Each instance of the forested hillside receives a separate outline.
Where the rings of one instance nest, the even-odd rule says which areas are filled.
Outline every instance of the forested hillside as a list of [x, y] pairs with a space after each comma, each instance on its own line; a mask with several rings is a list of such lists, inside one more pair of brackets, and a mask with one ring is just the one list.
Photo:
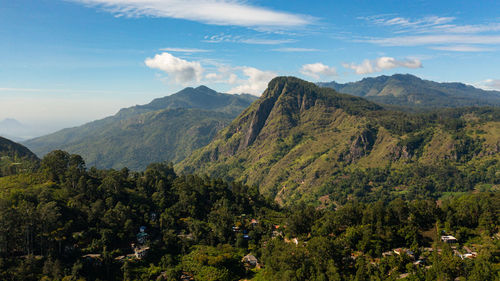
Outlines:
[[[45, 156], [38, 171], [0, 178], [0, 280], [222, 280], [398, 280], [456, 280], [498, 280], [500, 267], [499, 198], [497, 189], [447, 197], [437, 202], [426, 198], [409, 200], [368, 197], [363, 203], [355, 198], [336, 208], [319, 208], [299, 204], [292, 208], [280, 208], [260, 195], [258, 189], [205, 176], [177, 175], [170, 164], [150, 164], [144, 172], [132, 172], [127, 169], [117, 170], [88, 169], [80, 156], [54, 150]], [[453, 235], [458, 241], [451, 246], [440, 239], [443, 234]]]
[[271, 81], [260, 99], [247, 109], [216, 137], [210, 144], [194, 153], [175, 167], [182, 173], [207, 173], [212, 176], [241, 182], [253, 186], [258, 186], [264, 195], [276, 199], [281, 205], [294, 204], [300, 201], [316, 204], [342, 204], [354, 196], [362, 200], [386, 197], [390, 198], [403, 193], [409, 200], [432, 194], [437, 197], [450, 192], [468, 191], [500, 183], [500, 110], [496, 108], [477, 108], [445, 109], [428, 113], [414, 114], [385, 110], [375, 104], [364, 99], [338, 93], [292, 77], [280, 77]]
[[483, 106], [500, 106], [500, 91], [487, 91], [468, 85], [461, 83], [440, 83], [421, 79], [415, 76], [408, 74], [396, 74], [391, 76], [382, 76], [370, 78], [366, 78], [360, 81], [343, 84], [334, 82], [318, 83], [319, 86], [331, 88], [339, 92], [367, 98], [369, 100], [383, 104], [403, 106], [411, 110], [441, 108], [446, 107]]
[[0, 137], [0, 176], [12, 175], [21, 172], [27, 172], [32, 171], [37, 168], [39, 159], [38, 160], [37, 156], [28, 149], [20, 144], [11, 141], [5, 138]]
[[87, 162], [98, 167], [120, 169], [124, 167], [134, 170], [144, 170], [149, 163], [157, 161], [170, 161], [177, 162], [189, 155], [192, 151], [209, 143], [216, 133], [228, 124], [257, 97], [249, 95], [233, 95], [218, 93], [204, 86], [196, 88], [187, 88], [175, 94], [154, 100], [150, 104], [136, 106], [120, 110], [116, 115], [92, 122], [79, 127], [65, 129], [55, 133], [30, 140], [23, 143], [37, 154], [41, 156], [55, 149], [60, 149], [81, 155]]

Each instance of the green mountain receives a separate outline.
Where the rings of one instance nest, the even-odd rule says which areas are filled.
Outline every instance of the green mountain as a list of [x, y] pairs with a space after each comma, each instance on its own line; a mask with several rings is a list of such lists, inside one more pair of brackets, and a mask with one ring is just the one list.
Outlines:
[[[373, 192], [405, 192], [407, 185], [420, 187], [420, 181], [430, 180], [435, 191], [444, 192], [474, 188], [473, 184], [452, 183], [464, 169], [475, 169], [480, 166], [486, 171], [492, 168], [500, 169], [500, 110], [493, 108], [448, 109], [430, 113], [414, 114], [385, 110], [376, 104], [361, 98], [339, 93], [293, 77], [278, 77], [270, 82], [264, 94], [229, 125], [207, 146], [196, 151], [176, 166], [177, 171], [184, 173], [204, 173], [232, 181], [240, 181], [246, 184], [258, 186], [264, 195], [274, 198], [281, 204], [295, 204], [303, 200], [313, 202], [333, 200], [339, 202], [355, 195]], [[423, 168], [433, 172], [443, 169], [447, 176], [426, 174], [400, 177], [398, 173], [411, 173]], [[369, 186], [376, 182], [378, 174], [385, 178], [379, 191], [377, 185]], [[500, 180], [500, 174], [493, 173], [484, 176]], [[346, 181], [353, 180], [358, 170], [360, 183]], [[419, 180], [417, 185], [405, 181], [406, 179]], [[450, 183], [440, 183], [441, 179], [450, 179]], [[388, 185], [388, 177], [395, 177]], [[363, 190], [355, 190], [358, 186]]]
[[136, 106], [120, 110], [116, 115], [92, 122], [79, 127], [65, 129], [55, 133], [26, 141], [25, 145], [41, 156], [53, 150], [59, 149], [81, 155], [89, 165], [106, 168], [114, 168], [119, 169], [125, 167], [135, 170], [142, 170], [151, 162], [171, 161], [177, 162], [183, 159], [194, 150], [208, 144], [215, 134], [228, 124], [257, 97], [249, 95], [233, 95], [218, 93], [204, 86], [196, 88], [187, 88], [175, 94], [154, 100], [150, 104]]
[[39, 160], [36, 155], [23, 145], [14, 142], [0, 136], [0, 176], [11, 175], [23, 171], [30, 171], [38, 165]]
[[368, 100], [389, 105], [407, 106], [415, 108], [429, 108], [452, 107], [475, 106], [500, 106], [500, 92], [496, 91], [488, 91], [476, 88], [472, 86], [461, 83], [440, 83], [421, 79], [412, 75], [395, 74], [391, 76], [381, 76], [373, 78], [365, 78], [360, 81], [343, 84], [335, 83], [337, 82], [317, 83], [322, 87], [326, 87], [331, 88], [339, 92], [367, 98]]

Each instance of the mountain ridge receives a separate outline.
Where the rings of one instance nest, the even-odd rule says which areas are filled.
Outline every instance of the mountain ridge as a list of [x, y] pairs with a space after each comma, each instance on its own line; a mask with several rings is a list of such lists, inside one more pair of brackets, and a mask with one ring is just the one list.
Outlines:
[[395, 74], [391, 76], [383, 76], [364, 78], [359, 81], [342, 84], [334, 81], [317, 83], [319, 86], [332, 88], [336, 91], [363, 97], [375, 102], [391, 105], [408, 106], [418, 109], [432, 109], [442, 107], [484, 106], [494, 105], [500, 107], [500, 92], [483, 90], [463, 83], [455, 82], [447, 82], [441, 83], [422, 79], [416, 76], [409, 74]]
[[362, 98], [338, 93], [331, 89], [319, 87], [312, 83], [291, 77], [279, 77], [272, 80], [263, 95], [223, 130], [206, 146], [198, 150], [175, 166], [179, 173], [199, 173], [260, 187], [262, 193], [285, 205], [302, 200], [316, 201], [320, 196], [329, 195], [337, 175], [348, 174], [350, 169], [382, 168], [388, 166], [395, 168], [404, 165], [427, 165], [449, 160], [455, 163], [489, 157], [498, 158], [500, 150], [500, 129], [500, 115], [498, 109], [488, 108], [453, 109], [419, 115], [387, 110], [376, 104]]
[[86, 162], [100, 167], [117, 169], [125, 167], [136, 170], [144, 169], [151, 162], [173, 161], [177, 162], [189, 154], [193, 149], [198, 148], [208, 143], [214, 135], [249, 105], [254, 98], [247, 95], [234, 95], [219, 93], [204, 86], [196, 88], [187, 88], [177, 93], [162, 98], [156, 99], [145, 105], [134, 106], [120, 110], [117, 114], [76, 127], [64, 129], [55, 133], [23, 142], [36, 153], [41, 156], [55, 149], [61, 149], [76, 154], [82, 155]]

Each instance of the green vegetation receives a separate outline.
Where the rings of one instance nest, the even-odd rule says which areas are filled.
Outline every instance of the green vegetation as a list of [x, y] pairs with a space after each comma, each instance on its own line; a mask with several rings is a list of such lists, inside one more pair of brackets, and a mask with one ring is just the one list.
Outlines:
[[421, 79], [412, 75], [395, 74], [391, 76], [381, 76], [373, 78], [366, 78], [361, 81], [341, 84], [335, 82], [323, 83], [317, 84], [323, 87], [331, 88], [339, 92], [349, 94], [366, 98], [366, 99], [392, 107], [394, 106], [403, 107], [407, 110], [417, 110], [448, 107], [481, 106], [500, 106], [500, 92], [496, 91], [487, 91], [460, 83], [439, 83]]
[[196, 149], [202, 147], [210, 142], [217, 132], [228, 124], [256, 98], [249, 95], [232, 95], [218, 93], [204, 86], [196, 88], [187, 88], [175, 94], [162, 98], [154, 100], [150, 103], [120, 110], [115, 116], [92, 122], [79, 127], [66, 129], [53, 134], [26, 141], [25, 144], [36, 153], [42, 156], [55, 149], [62, 149], [69, 152], [81, 155], [86, 162], [101, 168], [112, 168], [119, 169], [126, 167], [132, 170], [144, 170], [150, 162], [172, 161], [177, 162], [183, 159]]
[[9, 175], [13, 175], [22, 172], [27, 172], [32, 171], [37, 168], [39, 158], [28, 149], [20, 144], [16, 143], [4, 138], [0, 137], [0, 177]]
[[[205, 176], [176, 175], [171, 164], [160, 163], [150, 164], [144, 172], [132, 172], [127, 169], [109, 170], [88, 169], [80, 156], [60, 151], [53, 151], [45, 156], [36, 172], [0, 177], [0, 280], [205, 280], [393, 280], [404, 278], [411, 280], [496, 280], [500, 277], [500, 241], [499, 226], [500, 196], [491, 186], [459, 195], [449, 194], [439, 202], [423, 198], [354, 197], [334, 209], [320, 208], [302, 204], [289, 208], [280, 208], [260, 195], [258, 189]], [[456, 236], [458, 243], [450, 246], [439, 239], [444, 234]], [[249, 253], [254, 260], [253, 264], [246, 258]], [[350, 189], [359, 184], [352, 183]]]
[[[167, 148], [181, 159], [194, 148], [200, 134], [213, 141], [176, 165], [164, 162], [150, 164], [142, 171], [88, 168], [83, 157], [60, 150], [47, 153], [39, 164], [0, 178], [0, 280], [291, 280], [500, 280], [500, 110], [491, 107], [450, 109], [414, 114], [388, 110], [361, 98], [346, 95], [291, 77], [280, 77], [271, 81], [264, 95], [224, 129], [213, 129], [209, 124], [226, 117], [231, 113], [195, 108], [174, 108], [157, 110], [165, 100], [156, 100], [149, 105], [125, 110], [113, 117], [86, 126], [89, 132], [107, 122], [114, 125], [120, 117], [120, 128], [112, 126], [99, 137], [105, 141], [108, 134], [129, 145], [142, 141], [141, 147], [153, 150], [153, 155], [133, 146], [117, 146], [117, 152], [111, 142], [96, 142], [115, 155], [130, 151], [137, 167], [165, 151], [152, 136], [174, 137], [178, 145]], [[110, 165], [104, 157], [90, 164]], [[145, 137], [152, 139], [150, 148]]]
[[479, 185], [500, 183], [500, 109], [491, 107], [475, 108], [445, 109], [416, 114], [385, 110], [378, 106], [361, 98], [340, 94], [330, 89], [320, 88], [313, 84], [292, 77], [282, 77], [272, 80], [261, 98], [223, 130], [218, 135], [210, 144], [194, 153], [175, 167], [180, 173], [204, 173], [230, 181], [240, 181], [251, 186], [258, 186], [264, 195], [275, 199], [281, 205], [293, 205], [301, 201], [314, 204], [322, 203], [334, 207], [353, 197], [366, 201], [384, 197], [391, 198], [404, 195], [407, 199], [422, 198], [438, 198], [445, 192], [472, 191]]

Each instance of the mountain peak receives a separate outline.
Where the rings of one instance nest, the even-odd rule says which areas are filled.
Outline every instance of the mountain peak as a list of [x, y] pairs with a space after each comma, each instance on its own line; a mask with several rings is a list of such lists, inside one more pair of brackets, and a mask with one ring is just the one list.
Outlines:
[[204, 85], [201, 85], [195, 88], [195, 90], [199, 91], [197, 92], [213, 93], [217, 93], [216, 91]]
[[391, 105], [406, 106], [417, 108], [460, 107], [467, 106], [477, 106], [500, 105], [500, 92], [486, 91], [461, 83], [440, 83], [428, 80], [425, 80], [411, 74], [395, 74], [391, 76], [382, 76], [365, 78], [357, 82], [352, 82], [344, 84], [340, 84], [335, 82], [327, 83], [317, 83], [323, 87], [328, 87], [340, 92], [363, 97], [375, 102]]
[[21, 124], [18, 120], [11, 118], [6, 118], [1, 121], [0, 122], [0, 126], [22, 126], [22, 122]]

